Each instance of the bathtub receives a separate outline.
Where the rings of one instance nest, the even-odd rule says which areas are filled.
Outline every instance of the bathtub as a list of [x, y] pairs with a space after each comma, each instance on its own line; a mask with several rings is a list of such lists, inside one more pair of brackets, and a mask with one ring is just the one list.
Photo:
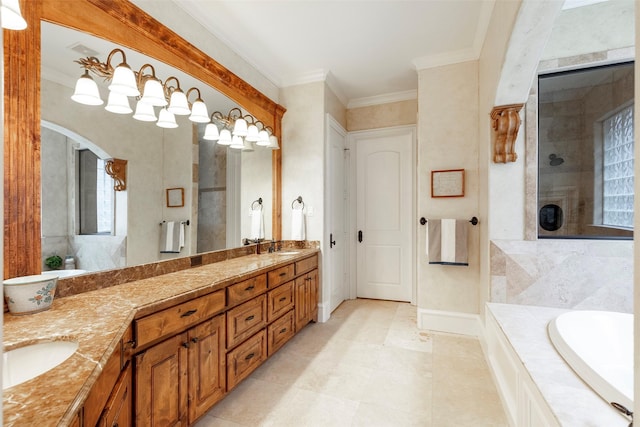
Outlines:
[[578, 375], [599, 395], [607, 402], [616, 402], [633, 411], [634, 364], [633, 349], [634, 342], [633, 329], [633, 314], [598, 311], [570, 311], [560, 315], [547, 324], [550, 338], [557, 351]]

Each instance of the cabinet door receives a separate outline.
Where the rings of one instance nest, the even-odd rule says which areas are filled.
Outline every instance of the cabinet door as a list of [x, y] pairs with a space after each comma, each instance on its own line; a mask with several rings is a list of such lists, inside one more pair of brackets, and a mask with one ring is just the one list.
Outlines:
[[309, 291], [308, 298], [309, 296], [309, 321], [317, 322], [318, 314], [318, 290], [319, 286], [318, 279], [318, 270], [316, 269], [308, 273]]
[[295, 281], [295, 319], [296, 331], [300, 330], [308, 323], [309, 313], [308, 284], [307, 276], [300, 276]]
[[189, 352], [189, 424], [193, 423], [225, 395], [226, 387], [225, 329], [225, 315], [220, 315], [189, 330], [188, 335], [190, 345]]
[[132, 426], [132, 393], [131, 364], [128, 364], [122, 372], [106, 405], [103, 413], [98, 425], [102, 427]]
[[135, 377], [135, 420], [137, 426], [187, 426], [187, 410], [187, 334], [183, 333], [175, 336], [152, 347], [135, 357]]

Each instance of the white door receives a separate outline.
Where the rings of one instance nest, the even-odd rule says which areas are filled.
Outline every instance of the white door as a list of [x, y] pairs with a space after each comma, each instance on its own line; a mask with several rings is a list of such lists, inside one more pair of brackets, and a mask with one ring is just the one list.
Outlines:
[[346, 220], [347, 202], [345, 163], [346, 150], [346, 132], [331, 116], [327, 114], [327, 172], [326, 176], [327, 200], [327, 243], [325, 252], [326, 256], [327, 276], [329, 282], [326, 288], [330, 290], [329, 307], [329, 312], [333, 312], [346, 298], [348, 289], [348, 278], [347, 274], [348, 262], [348, 245]]
[[403, 127], [358, 133], [355, 137], [356, 159], [356, 234], [357, 270], [356, 277], [357, 297], [411, 302], [413, 298], [414, 221], [414, 183], [413, 150], [415, 135], [415, 127]]

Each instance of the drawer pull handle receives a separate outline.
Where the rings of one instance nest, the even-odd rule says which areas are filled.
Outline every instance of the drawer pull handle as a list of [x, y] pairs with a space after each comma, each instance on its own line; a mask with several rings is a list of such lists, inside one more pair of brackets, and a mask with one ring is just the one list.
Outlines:
[[245, 291], [249, 291], [254, 289], [255, 287], [255, 285], [252, 285], [248, 286], [246, 289], [245, 287]]
[[249, 316], [244, 320], [246, 321], [250, 321], [254, 319], [256, 317], [253, 315]]
[[251, 352], [253, 353], [251, 353], [245, 357], [245, 361], [246, 359], [247, 361], [251, 359], [255, 356], [255, 353]]
[[278, 332], [281, 334], [285, 333], [287, 330], [287, 328], [283, 328]]
[[287, 272], [283, 272], [278, 275], [281, 277], [283, 277], [287, 275]]
[[182, 318], [190, 316], [196, 313], [197, 311], [197, 309], [195, 309], [187, 311], [181, 315]]
[[286, 301], [287, 297], [284, 297], [280, 298], [279, 302], [283, 302]]

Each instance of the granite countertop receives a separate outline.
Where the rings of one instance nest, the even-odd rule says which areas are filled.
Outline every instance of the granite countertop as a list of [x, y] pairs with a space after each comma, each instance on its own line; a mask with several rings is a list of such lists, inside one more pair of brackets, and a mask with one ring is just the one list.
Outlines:
[[226, 287], [242, 277], [261, 273], [271, 269], [317, 253], [318, 249], [297, 249], [295, 254], [287, 255], [270, 254], [250, 255], [188, 269], [54, 300], [50, 310], [25, 316], [4, 315], [3, 343], [5, 351], [37, 342], [60, 340], [73, 340], [79, 342], [79, 348], [70, 358], [55, 368], [31, 380], [7, 389], [3, 393], [3, 420], [5, 426], [47, 426], [68, 425], [83, 403], [105, 364], [133, 319]]

